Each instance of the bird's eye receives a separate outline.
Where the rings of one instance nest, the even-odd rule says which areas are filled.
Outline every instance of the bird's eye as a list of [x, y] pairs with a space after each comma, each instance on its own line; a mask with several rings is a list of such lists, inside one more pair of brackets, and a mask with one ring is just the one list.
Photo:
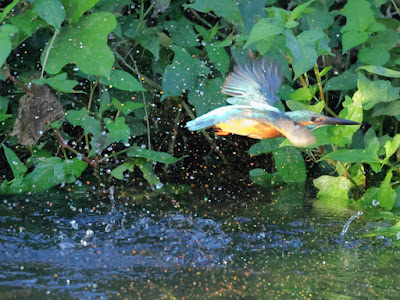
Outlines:
[[315, 117], [311, 117], [310, 120], [311, 122], [315, 122], [317, 118]]

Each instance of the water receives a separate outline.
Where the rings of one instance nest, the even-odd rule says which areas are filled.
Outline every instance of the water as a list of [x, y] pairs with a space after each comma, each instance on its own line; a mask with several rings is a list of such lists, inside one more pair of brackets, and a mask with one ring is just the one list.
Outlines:
[[289, 194], [282, 190], [254, 196], [238, 195], [226, 201], [212, 195], [186, 194], [175, 196], [156, 192], [148, 197], [138, 197], [134, 202], [128, 192], [114, 191], [115, 204], [106, 196], [101, 198], [83, 194], [52, 193], [25, 197], [8, 197], [0, 202], [0, 299], [15, 298], [49, 299], [53, 298], [98, 299], [120, 298], [139, 299], [178, 298], [182, 299], [231, 298], [271, 299], [275, 298], [290, 299], [319, 298], [329, 299], [356, 298], [393, 298], [400, 293], [399, 251], [395, 240], [362, 237], [367, 227], [362, 217], [352, 221], [343, 240], [340, 235], [344, 224], [355, 211], [338, 217], [314, 211], [309, 205], [304, 205], [304, 196], [292, 189]]

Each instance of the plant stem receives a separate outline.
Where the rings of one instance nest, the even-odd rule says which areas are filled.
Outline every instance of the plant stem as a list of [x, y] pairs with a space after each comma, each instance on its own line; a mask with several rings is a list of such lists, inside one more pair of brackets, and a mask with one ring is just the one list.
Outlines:
[[6, 62], [4, 64], [4, 75], [14, 83], [20, 87], [25, 93], [29, 94], [33, 94], [33, 92], [32, 91], [28, 89], [13, 76], [11, 75], [10, 71]]
[[52, 47], [53, 47], [54, 41], [58, 33], [57, 29], [54, 33], [50, 43], [48, 47], [44, 58], [42, 67], [41, 76], [40, 78], [43, 78], [49, 54]]
[[0, 16], [0, 22], [1, 24], [11, 10], [21, 1], [19, 0], [14, 0], [13, 2], [6, 6]]
[[[64, 139], [60, 133], [57, 129], [54, 129], [54, 132], [61, 147], [62, 147], [64, 154], [66, 156], [64, 148], [65, 149], [66, 149], [78, 156], [81, 154], [76, 150], [70, 146], [68, 144]], [[88, 163], [88, 165], [89, 165], [94, 168], [95, 166], [95, 162], [92, 160], [82, 155], [82, 160]]]

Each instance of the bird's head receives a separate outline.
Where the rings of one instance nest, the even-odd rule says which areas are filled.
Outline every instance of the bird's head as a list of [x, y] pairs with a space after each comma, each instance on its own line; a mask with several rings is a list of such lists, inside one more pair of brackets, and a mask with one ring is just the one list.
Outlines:
[[287, 112], [287, 115], [295, 122], [305, 126], [311, 130], [324, 126], [329, 125], [360, 125], [360, 123], [353, 121], [345, 119], [330, 117], [310, 111], [304, 110], [295, 111]]

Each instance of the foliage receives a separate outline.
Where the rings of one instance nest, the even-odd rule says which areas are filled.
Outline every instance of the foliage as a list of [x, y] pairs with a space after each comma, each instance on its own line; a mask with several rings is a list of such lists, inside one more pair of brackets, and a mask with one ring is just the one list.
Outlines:
[[[190, 134], [178, 126], [181, 119], [193, 115], [188, 103], [194, 107], [198, 115], [225, 104], [226, 97], [219, 92], [230, 66], [250, 61], [249, 50], [279, 63], [286, 79], [278, 94], [290, 110], [305, 109], [362, 122], [364, 126], [340, 126], [315, 129], [317, 143], [305, 149], [296, 149], [285, 139], [262, 140], [248, 149], [252, 157], [271, 152], [275, 163], [275, 172], [257, 168], [250, 171], [250, 179], [261, 185], [278, 185], [288, 182], [305, 182], [310, 158], [320, 167], [321, 177], [315, 179], [320, 205], [357, 208], [370, 207], [373, 199], [381, 204], [375, 210], [391, 211], [400, 205], [398, 192], [400, 136], [397, 132], [400, 118], [399, 81], [399, 21], [391, 16], [400, 12], [395, 2], [365, 0], [333, 1], [292, 1], [288, 7], [273, 6], [274, 1], [263, 0], [253, 1], [210, 1], [200, 0], [186, 1], [72, 0], [32, 0], [14, 2], [4, 6], [0, 18], [4, 21], [0, 29], [0, 63], [4, 64], [3, 77], [12, 80], [14, 91], [0, 98], [0, 128], [5, 156], [15, 179], [3, 182], [0, 193], [23, 192], [34, 186], [36, 190], [75, 181], [87, 166], [102, 174], [106, 173], [119, 180], [125, 180], [138, 169], [152, 186], [161, 183], [153, 168], [156, 162], [175, 164], [174, 144], [165, 145], [153, 136], [160, 136], [161, 125], [175, 136]], [[48, 84], [57, 92], [65, 114], [64, 123], [49, 121], [39, 143], [31, 148], [19, 147], [15, 138], [8, 136], [18, 115], [18, 94], [32, 92], [28, 87], [30, 82], [36, 85]], [[40, 173], [39, 178], [48, 178], [45, 186], [31, 178]], [[169, 120], [160, 125], [159, 121], [167, 112]], [[154, 150], [166, 147], [168, 154]], [[10, 86], [10, 81], [3, 81], [4, 87]], [[216, 148], [210, 137], [206, 141]], [[33, 76], [42, 69], [42, 74]]]

